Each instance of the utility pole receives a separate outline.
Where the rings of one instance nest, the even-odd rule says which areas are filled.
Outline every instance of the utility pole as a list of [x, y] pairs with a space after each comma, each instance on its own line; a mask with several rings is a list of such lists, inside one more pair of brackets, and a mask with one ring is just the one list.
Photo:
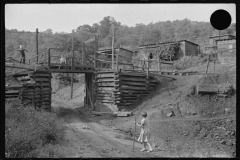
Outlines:
[[114, 69], [114, 24], [112, 24], [113, 29], [112, 32], [113, 30], [112, 43], [112, 69]]
[[[73, 51], [74, 48], [73, 35], [74, 32], [72, 30], [72, 61], [71, 68], [73, 72], [74, 64], [74, 49]], [[71, 73], [71, 100], [73, 97], [73, 77], [74, 73]]]
[[112, 35], [113, 33], [112, 38], [112, 69], [114, 69], [114, 23], [116, 22], [114, 18], [112, 17], [110, 17], [109, 20], [112, 24]]
[[36, 60], [38, 64], [38, 28], [36, 28], [36, 52], [37, 60]]

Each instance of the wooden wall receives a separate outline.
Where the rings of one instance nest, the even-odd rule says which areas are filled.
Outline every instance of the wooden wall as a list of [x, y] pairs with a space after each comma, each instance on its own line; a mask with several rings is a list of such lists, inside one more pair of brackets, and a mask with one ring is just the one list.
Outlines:
[[[232, 51], [221, 53], [218, 54], [218, 61], [221, 63], [236, 63], [236, 50]], [[218, 41], [218, 50], [221, 51], [230, 49], [235, 48], [236, 48], [236, 40], [228, 40], [224, 41]]]
[[[38, 71], [28, 71], [23, 73], [19, 73], [12, 76], [19, 81], [19, 85], [9, 86], [5, 88], [5, 92], [6, 98], [14, 95], [12, 93], [16, 92], [15, 93], [15, 96], [20, 98], [23, 104], [31, 104], [36, 107], [48, 110], [51, 110], [51, 96], [52, 92], [51, 83], [51, 72], [45, 71], [40, 71], [36, 70]], [[18, 91], [18, 95], [16, 94]]]
[[[101, 102], [101, 103], [106, 105], [111, 107], [109, 108], [113, 111], [118, 111], [124, 109], [130, 110], [134, 108], [136, 104], [136, 103], [140, 101], [143, 97], [147, 95], [151, 92], [156, 89], [160, 82], [152, 75], [150, 74], [148, 79], [146, 73], [140, 72], [121, 72], [119, 73], [111, 71], [101, 71], [97, 73], [96, 78], [94, 82], [94, 98], [97, 103]], [[108, 105], [110, 104], [114, 104], [112, 106]]]
[[186, 41], [184, 41], [185, 45], [185, 56], [197, 56], [199, 51], [199, 46], [198, 46]]

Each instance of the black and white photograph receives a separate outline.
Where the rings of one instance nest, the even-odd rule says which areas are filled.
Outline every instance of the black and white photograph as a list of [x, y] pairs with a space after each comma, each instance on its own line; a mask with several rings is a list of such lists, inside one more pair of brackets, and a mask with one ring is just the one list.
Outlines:
[[4, 5], [5, 23], [5, 158], [12, 158], [236, 158], [236, 9], [236, 4], [232, 3], [78, 3], [10, 3]]

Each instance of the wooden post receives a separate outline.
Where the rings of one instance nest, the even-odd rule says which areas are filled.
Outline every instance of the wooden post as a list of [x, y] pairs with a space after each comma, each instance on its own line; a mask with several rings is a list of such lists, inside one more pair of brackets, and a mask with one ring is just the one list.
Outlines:
[[112, 69], [114, 69], [114, 24], [112, 24], [113, 29], [112, 32], [113, 32], [112, 35], [113, 33], [112, 40]]
[[[72, 60], [71, 69], [73, 72], [74, 68], [74, 51], [73, 48], [74, 50], [73, 36], [72, 34]], [[71, 100], [73, 97], [73, 77], [74, 73], [71, 73]], [[72, 31], [72, 33], [73, 33], [73, 32]]]
[[209, 64], [210, 60], [210, 55], [209, 55], [207, 67], [205, 73], [207, 74]]
[[158, 43], [156, 43], [157, 45], [157, 53], [158, 65], [158, 71], [160, 71], [160, 58], [159, 55], [160, 57], [159, 52], [159, 48]]
[[88, 95], [92, 109], [93, 110], [94, 110], [94, 106], [92, 102], [92, 99], [90, 95], [90, 91], [88, 87], [88, 83], [86, 83], [86, 87]]
[[97, 62], [96, 58], [97, 58], [98, 44], [98, 37], [99, 36], [95, 35], [95, 46], [94, 59], [94, 68], [97, 68]]
[[50, 70], [50, 59], [51, 61], [50, 52], [50, 48], [48, 48], [48, 67]]
[[149, 78], [149, 60], [147, 60], [147, 78]]
[[118, 47], [118, 52], [116, 54], [116, 70], [118, 74], [118, 65], [119, 57], [120, 47]]
[[38, 28], [36, 28], [36, 50], [37, 60], [37, 64], [38, 62]]
[[85, 49], [85, 45], [83, 40], [82, 43], [82, 63], [84, 66], [86, 62]]

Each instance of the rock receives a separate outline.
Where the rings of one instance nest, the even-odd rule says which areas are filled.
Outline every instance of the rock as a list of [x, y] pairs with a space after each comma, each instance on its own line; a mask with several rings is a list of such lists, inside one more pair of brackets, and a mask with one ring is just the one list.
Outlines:
[[175, 115], [173, 114], [175, 113], [171, 112], [166, 115], [167, 117], [171, 117]]
[[226, 144], [226, 141], [225, 140], [221, 140], [220, 143], [222, 144]]

